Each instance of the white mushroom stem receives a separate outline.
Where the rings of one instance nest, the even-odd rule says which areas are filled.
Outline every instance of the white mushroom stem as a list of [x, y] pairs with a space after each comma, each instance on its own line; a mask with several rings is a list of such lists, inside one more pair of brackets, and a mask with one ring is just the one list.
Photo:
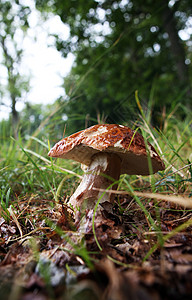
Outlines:
[[[86, 210], [90, 210], [94, 208], [96, 203], [103, 193], [103, 191], [99, 191], [99, 189], [103, 190], [108, 188], [113, 182], [119, 179], [121, 170], [121, 160], [118, 155], [111, 153], [107, 153], [101, 152], [93, 155], [91, 163], [87, 169], [80, 184], [74, 193], [69, 200], [68, 205], [73, 207], [75, 212], [75, 219], [77, 219], [78, 212], [82, 213]], [[107, 201], [112, 202], [115, 194], [113, 193], [105, 193], [99, 202], [103, 202]], [[118, 185], [113, 185], [111, 189], [116, 189]]]

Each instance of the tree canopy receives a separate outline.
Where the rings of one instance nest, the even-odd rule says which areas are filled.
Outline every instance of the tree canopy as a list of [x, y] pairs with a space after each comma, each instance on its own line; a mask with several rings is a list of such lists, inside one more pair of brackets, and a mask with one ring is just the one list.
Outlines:
[[[178, 103], [185, 105], [191, 103], [191, 93], [190, 89], [191, 77], [191, 50], [190, 36], [191, 32], [187, 31], [188, 37], [182, 40], [182, 31], [189, 26], [192, 9], [188, 0], [180, 1], [144, 1], [138, 0], [134, 1], [124, 0], [119, 1], [107, 0], [90, 0], [86, 2], [77, 0], [69, 1], [54, 0], [50, 1], [36, 0], [37, 7], [43, 11], [47, 10], [59, 15], [62, 21], [70, 26], [70, 37], [66, 40], [62, 40], [55, 35], [57, 48], [65, 57], [71, 52], [76, 53], [76, 61], [68, 77], [63, 83], [69, 97], [69, 102], [67, 108], [67, 115], [77, 114], [84, 119], [92, 120], [100, 117], [110, 122], [124, 122], [133, 118], [136, 111], [134, 91], [138, 90], [144, 106], [151, 105], [154, 120], [159, 122], [163, 107], [172, 108]], [[84, 120], [76, 122], [77, 127], [83, 126]]]

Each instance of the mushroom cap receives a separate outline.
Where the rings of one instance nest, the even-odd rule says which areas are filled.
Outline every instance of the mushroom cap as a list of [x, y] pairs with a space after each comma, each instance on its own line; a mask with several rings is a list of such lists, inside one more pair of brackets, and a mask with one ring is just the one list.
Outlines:
[[139, 133], [125, 126], [114, 124], [99, 124], [78, 132], [67, 137], [55, 144], [53, 148], [49, 151], [48, 156], [66, 159], [71, 159], [89, 166], [93, 155], [99, 152], [115, 153], [120, 157], [122, 162], [121, 167], [121, 174], [149, 175], [150, 173], [149, 169], [148, 156], [150, 156], [153, 172], [154, 173], [160, 170], [164, 170], [165, 166], [163, 162], [152, 145], [148, 142], [148, 151], [146, 151], [145, 142], [143, 136]]

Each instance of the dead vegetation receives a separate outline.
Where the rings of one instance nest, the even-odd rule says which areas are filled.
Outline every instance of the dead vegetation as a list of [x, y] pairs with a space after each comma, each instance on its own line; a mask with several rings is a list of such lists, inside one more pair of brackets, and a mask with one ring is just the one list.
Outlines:
[[132, 195], [121, 195], [116, 197], [115, 205], [103, 204], [103, 215], [106, 221], [100, 223], [98, 219], [95, 225], [95, 235], [92, 230], [92, 222], [88, 225], [86, 235], [82, 236], [71, 228], [72, 221], [66, 213], [65, 204], [60, 205], [59, 211], [50, 206], [50, 202], [36, 197], [26, 198], [19, 201], [15, 208], [9, 209], [9, 216], [0, 219], [1, 239], [0, 251], [1, 261], [0, 271], [1, 293], [5, 299], [108, 299], [112, 300], [135, 299], [189, 299], [192, 292], [192, 213], [190, 209], [185, 209], [177, 204], [163, 201], [157, 202], [142, 196], [141, 201], [155, 222], [155, 229]]

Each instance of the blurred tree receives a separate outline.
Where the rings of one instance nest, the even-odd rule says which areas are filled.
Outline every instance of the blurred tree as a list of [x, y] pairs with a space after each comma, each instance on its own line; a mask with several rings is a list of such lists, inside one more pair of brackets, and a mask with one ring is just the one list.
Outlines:
[[13, 132], [14, 136], [17, 137], [18, 123], [19, 119], [19, 115], [16, 106], [17, 102], [22, 100], [24, 94], [28, 91], [29, 87], [29, 80], [22, 75], [21, 76], [20, 67], [23, 53], [22, 46], [22, 42], [26, 31], [28, 27], [28, 22], [27, 20], [30, 13], [30, 8], [20, 3], [22, 1], [15, 0], [11, 1], [3, 0], [0, 3], [0, 43], [1, 67], [0, 90], [1, 97], [0, 102], [0, 106], [5, 105], [8, 110], [11, 106], [11, 113]]
[[40, 125], [42, 121], [45, 117], [48, 110], [46, 107], [40, 104], [34, 104], [26, 103], [25, 108], [21, 111], [20, 116], [20, 121], [22, 125], [21, 127], [21, 131], [22, 135], [32, 135], [35, 131]]
[[[69, 97], [68, 104], [65, 110], [68, 116], [75, 114], [80, 117], [72, 124], [76, 129], [80, 129], [93, 120], [102, 119], [112, 122], [126, 122], [134, 117], [136, 110], [134, 95], [135, 90], [139, 90], [143, 105], [150, 108], [154, 122], [160, 123], [163, 107], [172, 108], [178, 103], [187, 104], [191, 107], [191, 48], [190, 37], [191, 31], [186, 31], [190, 25], [192, 9], [191, 1], [187, 0], [180, 1], [172, 0], [153, 1], [133, 0], [90, 0], [86, 2], [82, 0], [65, 1], [59, 0], [36, 0], [36, 6], [44, 12], [52, 12], [60, 16], [61, 20], [70, 26], [70, 37], [66, 40], [62, 40], [55, 36], [57, 49], [66, 57], [70, 51], [76, 54], [76, 61], [69, 75], [65, 80], [64, 86]], [[186, 38], [181, 38], [184, 32]]]

